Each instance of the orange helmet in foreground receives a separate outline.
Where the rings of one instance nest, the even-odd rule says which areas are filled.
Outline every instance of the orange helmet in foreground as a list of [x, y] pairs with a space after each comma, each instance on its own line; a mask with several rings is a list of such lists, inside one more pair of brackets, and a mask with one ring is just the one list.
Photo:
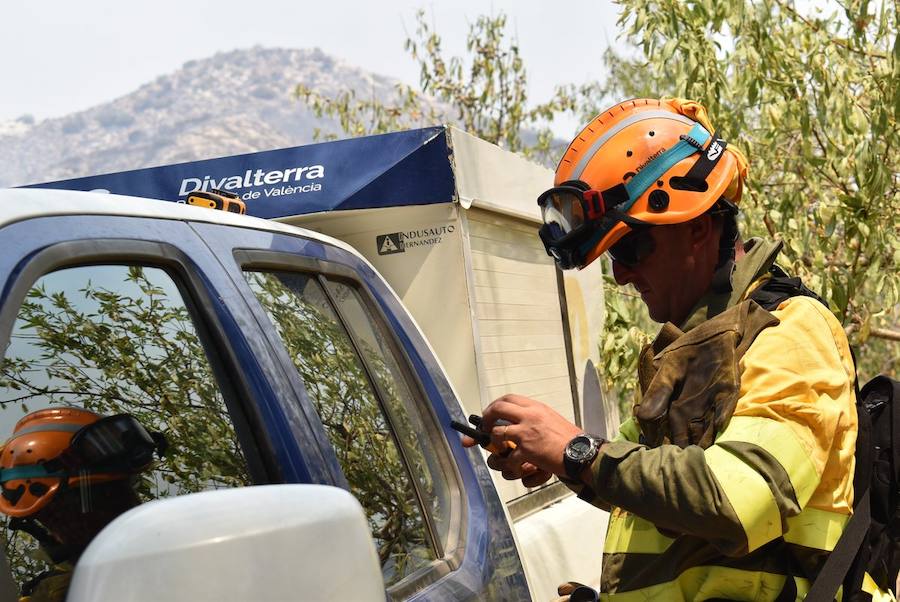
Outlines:
[[165, 443], [161, 435], [148, 433], [131, 415], [122, 414], [105, 418], [91, 411], [76, 407], [55, 407], [32, 412], [18, 421], [11, 436], [0, 451], [0, 512], [16, 518], [30, 517], [43, 508], [63, 489], [85, 483], [94, 484], [125, 478], [142, 470], [150, 464], [154, 450], [161, 453]]
[[547, 250], [563, 269], [585, 267], [606, 251], [630, 231], [651, 226], [686, 222], [706, 212], [722, 198], [736, 206], [740, 199], [747, 170], [746, 159], [713, 130], [703, 107], [697, 103], [678, 99], [651, 100], [635, 99], [617, 105], [599, 115], [579, 133], [567, 149], [556, 170], [555, 186], [538, 197], [544, 221], [540, 234]]

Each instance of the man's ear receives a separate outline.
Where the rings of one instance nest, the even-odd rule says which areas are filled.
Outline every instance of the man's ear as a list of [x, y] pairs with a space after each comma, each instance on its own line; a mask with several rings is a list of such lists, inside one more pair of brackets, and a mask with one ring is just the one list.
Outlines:
[[718, 245], [717, 232], [713, 218], [708, 214], [703, 214], [689, 221], [689, 229], [691, 240], [692, 248], [696, 250], [704, 248], [714, 240]]

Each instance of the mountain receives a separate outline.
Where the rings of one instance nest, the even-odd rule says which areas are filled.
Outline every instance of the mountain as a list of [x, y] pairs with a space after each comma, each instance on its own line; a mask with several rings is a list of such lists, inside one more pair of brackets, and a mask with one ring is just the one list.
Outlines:
[[302, 83], [328, 97], [347, 90], [384, 100], [392, 96], [397, 80], [373, 74], [334, 59], [318, 49], [305, 50], [256, 47], [217, 54], [209, 59], [191, 61], [175, 72], [160, 77], [129, 94], [105, 104], [67, 116], [36, 122], [28, 115], [14, 121], [0, 122], [0, 187], [13, 186], [298, 145], [312, 142], [315, 128], [338, 131], [332, 122], [316, 118], [294, 94], [295, 85]]

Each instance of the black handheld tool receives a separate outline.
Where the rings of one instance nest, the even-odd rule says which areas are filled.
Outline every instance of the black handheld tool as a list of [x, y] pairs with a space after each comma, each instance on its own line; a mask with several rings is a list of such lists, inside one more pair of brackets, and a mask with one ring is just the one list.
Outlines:
[[490, 434], [479, 429], [482, 422], [482, 417], [475, 414], [469, 415], [469, 421], [474, 427], [468, 425], [454, 420], [450, 422], [451, 428], [474, 439], [479, 445], [490, 452], [504, 457], [517, 447], [513, 441], [505, 441], [503, 448], [498, 449], [498, 447], [492, 443]]
[[465, 435], [470, 437], [483, 447], [485, 447], [490, 444], [491, 439], [489, 434], [472, 427], [466, 424], [453, 420], [450, 423], [451, 428]]

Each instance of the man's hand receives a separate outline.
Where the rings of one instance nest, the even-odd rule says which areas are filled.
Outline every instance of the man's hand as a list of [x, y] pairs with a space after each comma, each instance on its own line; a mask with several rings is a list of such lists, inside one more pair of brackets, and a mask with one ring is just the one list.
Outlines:
[[561, 584], [557, 587], [558, 597], [551, 602], [573, 602], [573, 598], [579, 601], [594, 600], [598, 600], [598, 593], [588, 586], [577, 582], [572, 581]]
[[[582, 431], [551, 408], [540, 402], [518, 395], [508, 394], [492, 402], [484, 411], [481, 429], [491, 434], [492, 442], [500, 450], [506, 440], [516, 443], [516, 449], [503, 456], [496, 454], [489, 456], [487, 463], [490, 468], [500, 471], [506, 480], [521, 479], [525, 487], [535, 487], [549, 480], [552, 475], [565, 475], [563, 464], [563, 453], [568, 442]], [[464, 436], [463, 444], [468, 447], [476, 444], [473, 439]], [[498, 420], [507, 421], [497, 424]]]

